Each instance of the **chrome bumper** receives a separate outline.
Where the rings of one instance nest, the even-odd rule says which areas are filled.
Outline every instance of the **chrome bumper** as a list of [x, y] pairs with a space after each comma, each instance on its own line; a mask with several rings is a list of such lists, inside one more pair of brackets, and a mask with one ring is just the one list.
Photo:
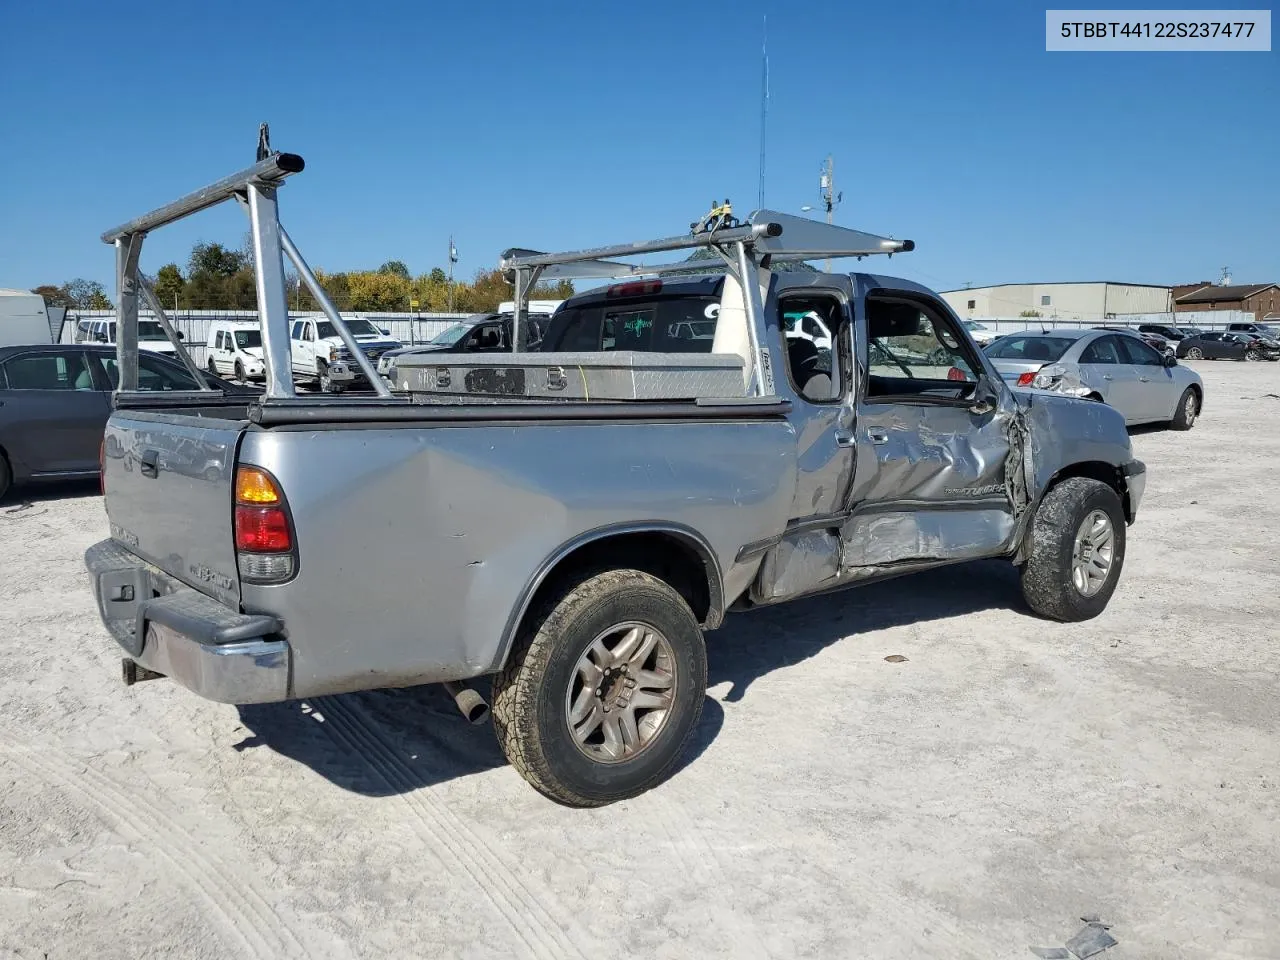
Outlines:
[[1123, 466], [1122, 471], [1125, 478], [1128, 495], [1128, 519], [1131, 524], [1136, 517], [1141, 500], [1144, 493], [1147, 479], [1145, 464], [1141, 461], [1133, 460]]
[[84, 555], [103, 623], [133, 662], [144, 668], [169, 677], [204, 698], [219, 702], [240, 704], [281, 701], [289, 698], [290, 650], [287, 642], [279, 637], [283, 625], [273, 616], [240, 614], [190, 588], [132, 554], [110, 539], [94, 545]]

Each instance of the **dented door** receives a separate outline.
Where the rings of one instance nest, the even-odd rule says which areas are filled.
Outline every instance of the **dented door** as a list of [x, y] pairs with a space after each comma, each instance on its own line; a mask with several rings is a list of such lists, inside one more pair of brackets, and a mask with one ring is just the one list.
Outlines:
[[[943, 562], [1004, 554], [1011, 543], [1017, 513], [1013, 498], [1021, 488], [1020, 471], [1021, 454], [1015, 401], [946, 305], [917, 291], [876, 291], [885, 307], [879, 313], [871, 297], [866, 304], [867, 321], [859, 330], [867, 347], [869, 375], [857, 406], [854, 477], [848, 502], [849, 515], [841, 530], [843, 572], [909, 562]], [[910, 313], [919, 310], [920, 331], [910, 328]]]

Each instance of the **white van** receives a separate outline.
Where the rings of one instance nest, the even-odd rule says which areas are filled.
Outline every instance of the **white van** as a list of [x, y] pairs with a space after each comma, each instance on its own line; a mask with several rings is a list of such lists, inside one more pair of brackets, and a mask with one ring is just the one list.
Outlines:
[[52, 335], [45, 302], [42, 296], [19, 290], [0, 289], [0, 346], [39, 344], [48, 344], [52, 342]]
[[216, 376], [229, 377], [240, 382], [265, 379], [265, 368], [260, 326], [256, 321], [215, 320], [210, 324], [206, 349], [208, 371]]
[[[75, 341], [79, 343], [115, 344], [116, 340], [116, 319], [81, 319], [77, 325]], [[168, 355], [176, 355], [176, 349], [169, 340], [159, 322], [155, 320], [138, 319], [138, 345], [140, 349]], [[178, 339], [185, 339], [185, 335], [178, 331]]]

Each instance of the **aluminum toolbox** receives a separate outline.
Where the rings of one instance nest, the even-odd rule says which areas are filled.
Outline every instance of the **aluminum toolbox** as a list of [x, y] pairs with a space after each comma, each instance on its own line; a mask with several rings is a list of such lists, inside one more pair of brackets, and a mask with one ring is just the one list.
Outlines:
[[395, 390], [413, 395], [487, 396], [536, 399], [595, 400], [693, 400], [701, 398], [733, 398], [745, 396], [744, 360], [735, 354], [617, 352], [489, 354], [410, 354], [397, 359]]

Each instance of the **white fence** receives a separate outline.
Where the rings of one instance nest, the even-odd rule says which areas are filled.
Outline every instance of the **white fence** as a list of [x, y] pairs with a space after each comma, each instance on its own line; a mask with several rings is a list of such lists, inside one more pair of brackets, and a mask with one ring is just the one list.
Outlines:
[[1156, 324], [1172, 326], [1192, 326], [1207, 330], [1223, 329], [1230, 323], [1255, 322], [1256, 318], [1253, 313], [1241, 311], [1196, 311], [1187, 312], [1122, 315], [1106, 319], [1059, 319], [1051, 316], [1031, 317], [965, 317], [1001, 333], [1007, 333], [1028, 330], [1038, 331], [1059, 328], [1079, 329], [1096, 327], [1100, 325], [1134, 327], [1144, 324]]
[[[390, 337], [406, 345], [425, 343], [469, 314], [429, 314], [360, 312], [352, 315], [366, 318], [378, 328], [387, 330]], [[216, 320], [258, 321], [258, 313], [252, 310], [224, 310], [214, 311], [168, 312], [168, 317], [185, 338], [184, 344], [198, 365], [204, 366], [205, 351], [210, 325]], [[79, 310], [68, 313], [62, 325], [59, 342], [70, 343], [75, 341], [77, 328], [81, 322], [99, 319], [114, 319], [114, 310]], [[320, 311], [299, 311], [290, 313], [291, 318], [325, 317]], [[139, 311], [140, 319], [154, 319], [154, 315], [148, 311]]]

